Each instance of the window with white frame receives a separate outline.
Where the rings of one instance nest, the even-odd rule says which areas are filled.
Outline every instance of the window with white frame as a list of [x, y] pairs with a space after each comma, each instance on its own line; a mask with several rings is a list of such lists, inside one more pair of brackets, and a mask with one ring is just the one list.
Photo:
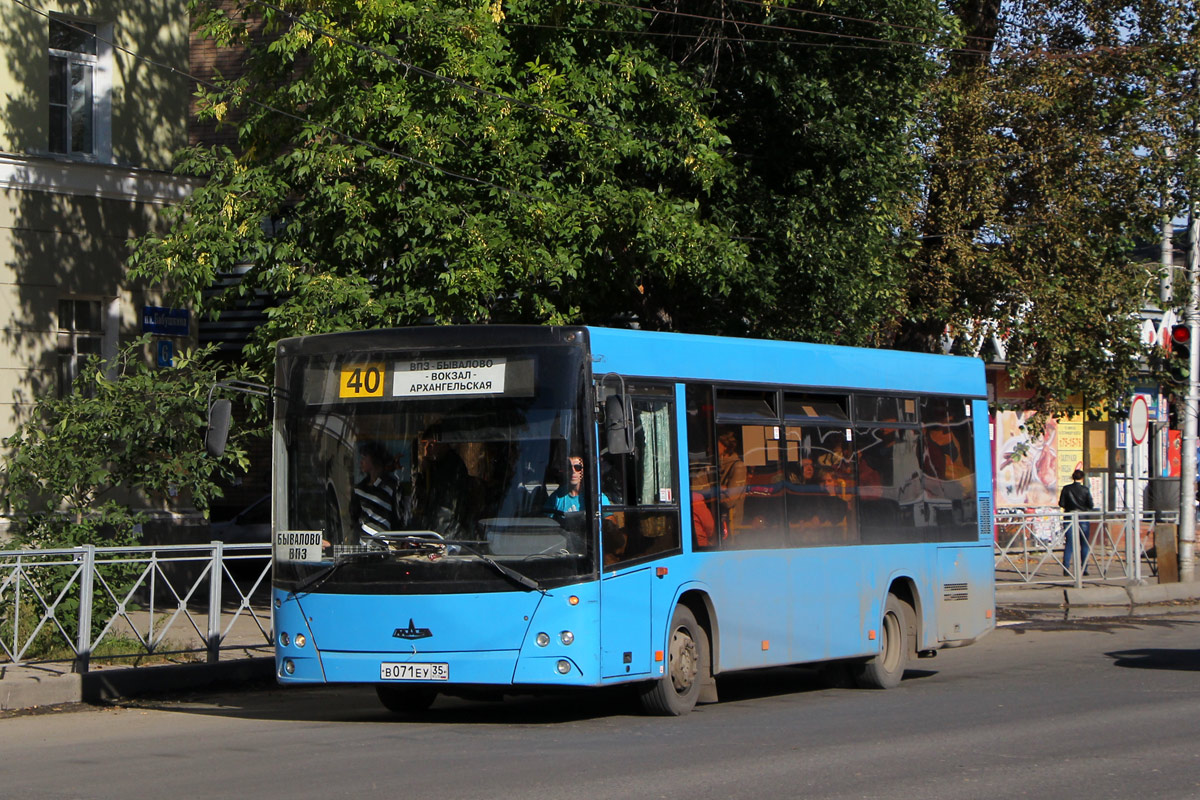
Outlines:
[[51, 17], [49, 25], [49, 148], [51, 152], [80, 157], [108, 159], [111, 148], [111, 138], [109, 133], [111, 82], [110, 73], [111, 47], [105, 38], [111, 27], [74, 19]]
[[102, 355], [106, 331], [105, 318], [105, 303], [97, 299], [63, 298], [59, 300], [57, 342], [59, 389], [59, 397], [71, 394], [74, 382], [81, 373], [89, 357]]

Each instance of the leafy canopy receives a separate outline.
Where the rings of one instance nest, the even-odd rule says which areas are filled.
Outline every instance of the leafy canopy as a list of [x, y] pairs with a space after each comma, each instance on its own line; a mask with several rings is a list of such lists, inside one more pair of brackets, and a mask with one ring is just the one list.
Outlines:
[[203, 512], [221, 492], [220, 484], [248, 465], [244, 440], [258, 432], [244, 428], [233, 436], [225, 455], [218, 459], [207, 456], [203, 447], [209, 389], [226, 374], [227, 368], [214, 360], [212, 347], [181, 353], [170, 370], [150, 367], [144, 354], [148, 340], [144, 337], [123, 347], [116, 360], [114, 377], [109, 377], [100, 358], [91, 359], [66, 397], [40, 399], [31, 417], [4, 441], [9, 452], [6, 464], [9, 503], [23, 522], [17, 526], [18, 542], [40, 547], [133, 543], [145, 515], [132, 510], [131, 501], [140, 493], [152, 505], [162, 505], [181, 495]]
[[237, 148], [195, 147], [181, 154], [179, 169], [208, 180], [175, 214], [168, 232], [139, 242], [134, 273], [157, 281], [199, 307], [216, 278], [240, 269], [244, 279], [208, 309], [214, 313], [257, 291], [274, 297], [269, 323], [258, 331], [248, 353], [266, 361], [271, 341], [288, 334], [426, 322], [574, 322], [864, 343], [881, 331], [903, 295], [907, 241], [898, 232], [920, 184], [919, 162], [911, 146], [915, 115], [938, 68], [926, 45], [948, 40], [947, 19], [935, 1], [840, 2], [841, 17], [797, 15], [802, 3], [706, 3], [650, 8], [575, 0], [284, 2], [245, 0], [232, 6], [196, 3], [201, 34], [247, 47], [246, 73], [202, 92], [202, 113], [237, 127]]

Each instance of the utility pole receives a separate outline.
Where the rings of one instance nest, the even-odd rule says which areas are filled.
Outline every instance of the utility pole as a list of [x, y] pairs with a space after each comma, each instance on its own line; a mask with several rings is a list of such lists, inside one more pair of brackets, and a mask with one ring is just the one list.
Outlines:
[[1197, 246], [1200, 241], [1200, 220], [1196, 215], [1196, 206], [1192, 204], [1189, 214], [1189, 235], [1187, 276], [1189, 288], [1188, 299], [1184, 311], [1185, 322], [1189, 330], [1189, 363], [1188, 386], [1185, 404], [1181, 448], [1179, 563], [1181, 583], [1194, 581], [1194, 556], [1196, 508], [1197, 446], [1197, 415], [1200, 408], [1200, 376], [1196, 375], [1200, 367], [1200, 300], [1200, 253]]
[[1170, 304], [1173, 292], [1174, 268], [1174, 255], [1172, 238], [1174, 230], [1174, 224], [1170, 214], [1166, 214], [1162, 223], [1160, 246], [1160, 268], [1161, 266], [1159, 289], [1160, 307], [1165, 308]]

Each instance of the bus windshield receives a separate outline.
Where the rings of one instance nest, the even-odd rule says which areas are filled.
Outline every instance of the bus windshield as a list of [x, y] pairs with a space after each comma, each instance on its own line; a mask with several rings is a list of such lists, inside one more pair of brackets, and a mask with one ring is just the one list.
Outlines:
[[[280, 376], [287, 392], [277, 405], [279, 440], [277, 489], [286, 499], [276, 510], [275, 582], [282, 588], [354, 593], [410, 593], [498, 591], [576, 581], [596, 572], [594, 539], [595, 477], [585, 474], [583, 427], [585, 368], [581, 348], [566, 345], [513, 348], [475, 348], [471, 352], [397, 351], [281, 357]], [[280, 545], [289, 541], [316, 541], [319, 532], [320, 547], [292, 548]]]

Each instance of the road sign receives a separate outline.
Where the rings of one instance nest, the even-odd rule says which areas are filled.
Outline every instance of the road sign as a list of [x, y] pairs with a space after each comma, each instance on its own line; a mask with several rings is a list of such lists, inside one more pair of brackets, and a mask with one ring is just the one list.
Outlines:
[[1141, 444], [1146, 438], [1148, 430], [1149, 414], [1149, 408], [1145, 395], [1134, 395], [1131, 405], [1129, 415], [1129, 426], [1132, 439], [1135, 444]]

